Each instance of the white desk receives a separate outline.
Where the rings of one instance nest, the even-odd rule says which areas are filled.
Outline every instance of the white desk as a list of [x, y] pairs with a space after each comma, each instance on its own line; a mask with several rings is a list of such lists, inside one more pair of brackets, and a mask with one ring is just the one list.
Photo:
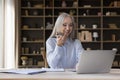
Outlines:
[[115, 68], [113, 71], [112, 69], [110, 73], [96, 74], [77, 74], [74, 72], [67, 71], [63, 72], [47, 72], [38, 74], [30, 75], [16, 74], [1, 73], [0, 74], [0, 80], [120, 80], [120, 70], [118, 69], [116, 70]]

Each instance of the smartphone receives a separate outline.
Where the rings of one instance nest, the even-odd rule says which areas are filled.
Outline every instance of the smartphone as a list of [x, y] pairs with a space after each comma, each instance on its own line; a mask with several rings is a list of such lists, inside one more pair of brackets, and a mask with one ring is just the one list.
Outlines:
[[63, 36], [63, 33], [59, 32], [58, 31], [56, 35], [58, 36], [59, 35]]

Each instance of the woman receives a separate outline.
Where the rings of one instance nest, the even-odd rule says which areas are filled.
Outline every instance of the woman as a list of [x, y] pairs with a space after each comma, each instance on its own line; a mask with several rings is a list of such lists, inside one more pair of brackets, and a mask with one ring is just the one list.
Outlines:
[[80, 55], [83, 51], [84, 50], [82, 46], [80, 41], [79, 40], [74, 38], [75, 36], [75, 31], [74, 31], [76, 26], [75, 25], [74, 18], [70, 15], [66, 13], [62, 13], [57, 19], [52, 33], [51, 35], [46, 42], [47, 59], [48, 64], [50, 67], [51, 68], [62, 68], [66, 69], [66, 68], [68, 69], [75, 68], [80, 56]]

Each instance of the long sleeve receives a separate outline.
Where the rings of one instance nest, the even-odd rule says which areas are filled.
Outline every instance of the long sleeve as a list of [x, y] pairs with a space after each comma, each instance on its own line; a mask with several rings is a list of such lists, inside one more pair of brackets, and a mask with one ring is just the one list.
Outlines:
[[61, 62], [60, 62], [62, 58], [62, 57], [64, 54], [63, 55], [64, 51], [63, 47], [57, 46], [56, 44], [56, 40], [51, 38], [47, 40], [46, 43], [47, 59], [47, 61], [50, 67], [53, 68], [61, 68], [62, 66]]
[[63, 46], [57, 46], [56, 43], [56, 39], [54, 38], [49, 38], [46, 42], [46, 47], [47, 57], [47, 61], [50, 67], [53, 68], [75, 68], [76, 65], [79, 59], [80, 55], [81, 53], [82, 55], [82, 53], [84, 49], [83, 49], [81, 44], [79, 40], [75, 39], [77, 40], [69, 40], [71, 39], [66, 40], [66, 41]]

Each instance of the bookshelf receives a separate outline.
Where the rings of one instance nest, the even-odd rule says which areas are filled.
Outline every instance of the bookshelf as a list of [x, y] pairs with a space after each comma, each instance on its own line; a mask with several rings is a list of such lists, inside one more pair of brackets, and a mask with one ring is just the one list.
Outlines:
[[18, 20], [20, 24], [19, 25], [19, 49], [18, 67], [26, 67], [22, 65], [22, 62], [21, 57], [24, 56], [28, 57], [27, 64], [26, 66], [29, 67], [44, 67], [46, 63], [45, 62], [45, 56], [43, 59], [43, 54], [41, 54], [43, 50], [45, 53], [45, 43], [47, 38], [48, 38], [52, 31], [54, 23], [56, 19], [60, 13], [65, 12], [70, 14], [74, 16], [76, 24], [77, 35], [76, 35], [81, 41], [84, 48], [85, 49], [98, 50], [96, 49], [105, 50], [117, 49], [118, 50], [114, 61], [113, 66], [114, 67], [120, 68], [120, 34], [120, 9], [120, 1], [118, 0], [19, 0], [18, 2], [20, 3], [19, 8], [19, 16]]

